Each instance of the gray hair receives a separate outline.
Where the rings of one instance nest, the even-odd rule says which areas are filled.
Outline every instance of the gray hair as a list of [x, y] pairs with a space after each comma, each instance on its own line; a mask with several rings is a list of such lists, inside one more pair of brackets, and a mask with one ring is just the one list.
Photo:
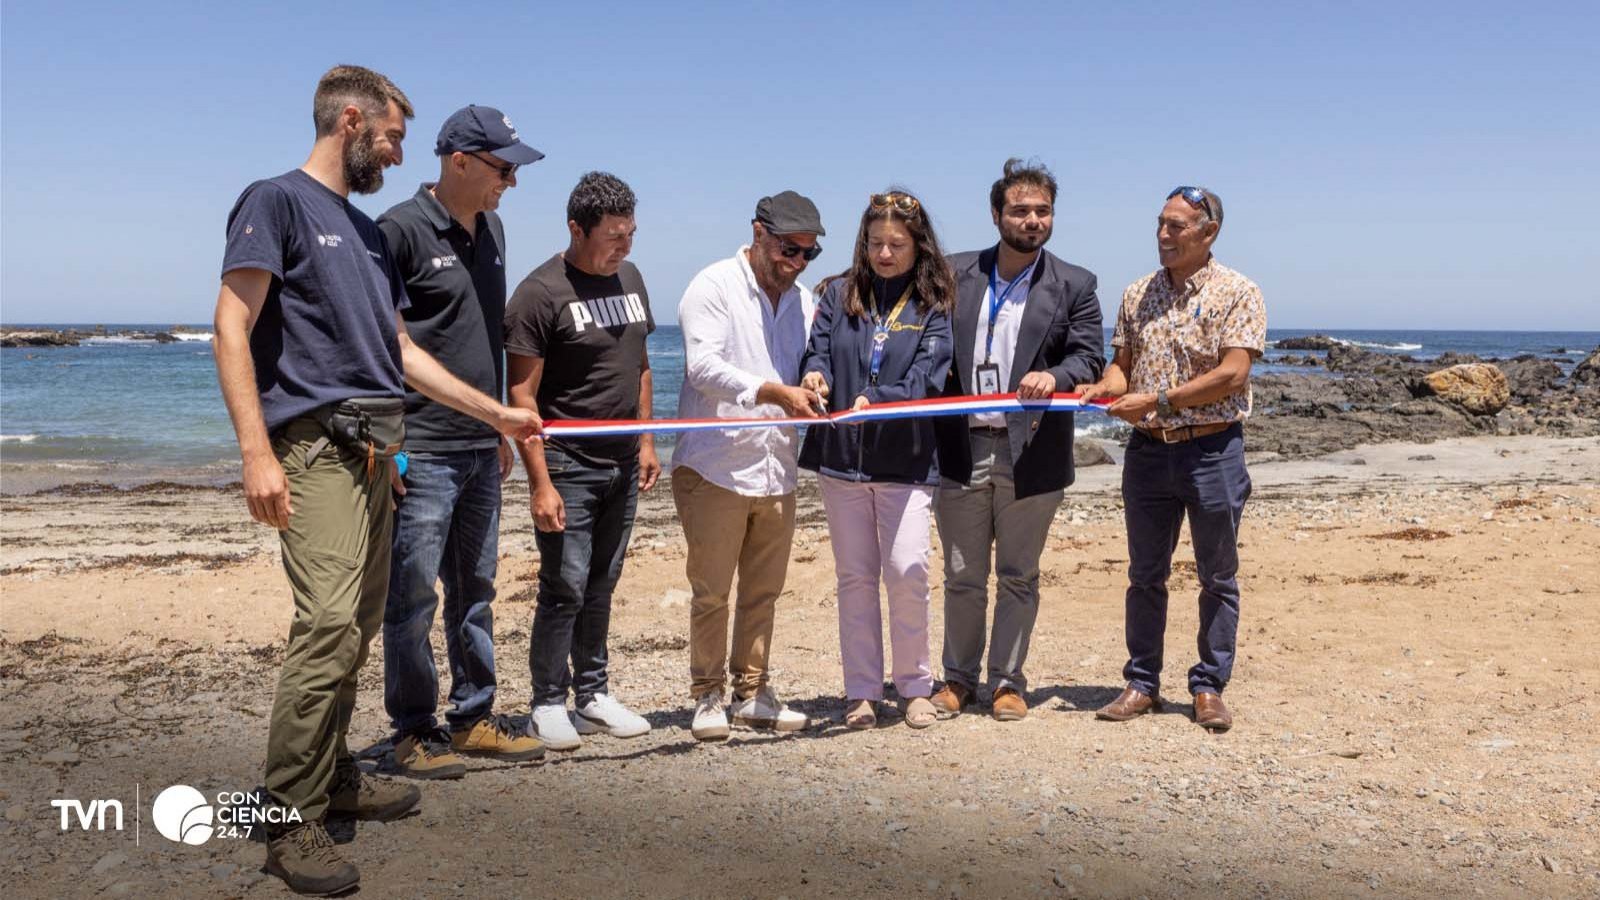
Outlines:
[[[1223, 221], [1223, 206], [1219, 196], [1207, 187], [1198, 187], [1204, 196], [1210, 209], [1209, 219], [1217, 223], [1219, 231]], [[1200, 212], [1205, 213], [1204, 208]]]

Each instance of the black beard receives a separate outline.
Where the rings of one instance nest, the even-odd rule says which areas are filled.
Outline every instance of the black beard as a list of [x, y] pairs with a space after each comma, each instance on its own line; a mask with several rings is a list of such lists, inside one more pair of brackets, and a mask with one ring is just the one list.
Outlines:
[[1047, 229], [1041, 232], [1027, 232], [1009, 233], [1005, 231], [1001, 231], [1001, 240], [1010, 248], [1020, 253], [1031, 253], [1039, 249], [1047, 242], [1053, 233], [1053, 229]]
[[346, 147], [343, 157], [343, 171], [347, 187], [350, 191], [360, 194], [372, 194], [382, 188], [384, 163], [374, 154], [375, 132], [369, 128], [358, 136], [356, 140]]

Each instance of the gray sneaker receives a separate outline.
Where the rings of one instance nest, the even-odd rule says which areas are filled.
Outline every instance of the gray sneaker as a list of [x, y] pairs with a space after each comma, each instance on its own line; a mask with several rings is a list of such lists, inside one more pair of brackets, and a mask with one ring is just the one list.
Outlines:
[[321, 822], [314, 821], [302, 824], [288, 831], [269, 837], [265, 867], [268, 873], [282, 879], [291, 890], [302, 895], [328, 896], [345, 892], [355, 888], [359, 881], [359, 873], [355, 866], [342, 857]]

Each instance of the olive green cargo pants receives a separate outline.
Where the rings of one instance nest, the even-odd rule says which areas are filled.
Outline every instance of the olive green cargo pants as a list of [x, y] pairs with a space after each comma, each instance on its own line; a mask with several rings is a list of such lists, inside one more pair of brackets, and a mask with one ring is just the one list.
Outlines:
[[369, 480], [365, 460], [327, 444], [307, 466], [308, 451], [324, 434], [314, 421], [305, 417], [291, 422], [273, 444], [290, 486], [292, 511], [288, 530], [281, 533], [282, 559], [296, 606], [271, 714], [265, 775], [267, 789], [276, 803], [296, 808], [305, 822], [323, 818], [337, 763], [350, 754], [345, 740], [356, 702], [358, 672], [367, 658], [369, 642], [380, 631], [389, 577], [393, 512], [388, 461], [379, 465]]

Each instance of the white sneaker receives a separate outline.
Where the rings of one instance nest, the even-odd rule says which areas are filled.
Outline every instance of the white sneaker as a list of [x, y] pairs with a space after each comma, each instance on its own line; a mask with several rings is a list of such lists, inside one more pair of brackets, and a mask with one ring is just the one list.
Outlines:
[[698, 698], [691, 728], [692, 737], [702, 741], [725, 740], [730, 736], [730, 727], [723, 703], [722, 691], [709, 691]]
[[730, 708], [733, 722], [750, 728], [783, 732], [803, 730], [809, 723], [808, 717], [802, 713], [790, 709], [778, 700], [770, 687], [763, 687], [753, 698], [735, 699]]
[[530, 721], [530, 730], [550, 750], [565, 751], [575, 750], [581, 746], [582, 741], [574, 727], [565, 705], [543, 705], [534, 707]]
[[589, 703], [577, 709], [576, 726], [579, 734], [591, 734], [602, 733], [621, 738], [642, 736], [650, 731], [651, 727], [647, 720], [629, 710], [608, 694], [596, 694]]

